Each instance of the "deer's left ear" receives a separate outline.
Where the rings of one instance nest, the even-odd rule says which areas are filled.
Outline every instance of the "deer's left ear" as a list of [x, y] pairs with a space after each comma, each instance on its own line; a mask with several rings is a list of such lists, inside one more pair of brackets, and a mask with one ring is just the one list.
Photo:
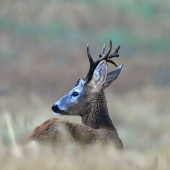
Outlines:
[[90, 83], [95, 91], [96, 91], [100, 90], [106, 79], [107, 73], [107, 67], [106, 60], [105, 62], [104, 60], [100, 62], [96, 68], [94, 72], [91, 80]]
[[123, 68], [123, 65], [120, 65], [119, 67], [112, 71], [107, 74], [107, 77], [105, 83], [103, 85], [104, 89], [108, 87], [114, 80], [116, 80]]

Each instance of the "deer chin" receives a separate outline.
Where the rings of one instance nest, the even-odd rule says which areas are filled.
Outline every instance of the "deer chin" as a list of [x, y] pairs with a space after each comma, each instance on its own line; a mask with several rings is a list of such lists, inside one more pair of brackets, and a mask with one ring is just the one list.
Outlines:
[[55, 112], [56, 115], [60, 116], [62, 114], [58, 113]]

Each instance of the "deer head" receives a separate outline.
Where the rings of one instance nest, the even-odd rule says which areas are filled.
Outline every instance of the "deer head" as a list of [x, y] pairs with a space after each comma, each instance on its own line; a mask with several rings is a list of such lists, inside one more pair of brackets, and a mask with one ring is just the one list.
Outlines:
[[[96, 61], [93, 60], [90, 53], [89, 47], [87, 44], [87, 53], [90, 64], [89, 72], [88, 72], [86, 77], [83, 78], [78, 80], [76, 86], [69, 92], [57, 102], [52, 106], [52, 109], [55, 113], [63, 115], [78, 115], [82, 117], [82, 118], [89, 114], [92, 110], [97, 109], [97, 106], [92, 108], [92, 107], [88, 106], [95, 103], [98, 105], [104, 105], [98, 107], [102, 107], [103, 112], [107, 112], [107, 106], [105, 100], [104, 93], [104, 89], [106, 88], [117, 78], [121, 71], [124, 65], [119, 65], [121, 66], [117, 67], [116, 63], [111, 60], [111, 58], [119, 56], [118, 51], [120, 47], [119, 45], [112, 54], [110, 54], [112, 46], [112, 42], [110, 40], [110, 47], [107, 53], [105, 55], [105, 43], [103, 47], [100, 56], [99, 54], [99, 59]], [[111, 72], [107, 73], [107, 64], [108, 62], [114, 64], [117, 68]], [[98, 111], [94, 111], [95, 113]], [[102, 99], [102, 102], [98, 102], [101, 101]]]

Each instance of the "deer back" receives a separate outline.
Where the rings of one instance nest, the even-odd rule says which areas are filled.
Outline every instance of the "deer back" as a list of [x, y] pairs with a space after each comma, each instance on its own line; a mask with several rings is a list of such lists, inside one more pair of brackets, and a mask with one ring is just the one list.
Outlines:
[[114, 131], [103, 129], [94, 129], [90, 127], [83, 124], [80, 124], [68, 121], [57, 119], [59, 118], [54, 118], [46, 121], [36, 128], [33, 131], [27, 138], [25, 142], [26, 145], [32, 141], [37, 141], [42, 144], [49, 144], [56, 145], [65, 144], [69, 142], [72, 142], [81, 145], [105, 144], [109, 143], [113, 143], [116, 148], [121, 149], [123, 148], [123, 145], [116, 131]]

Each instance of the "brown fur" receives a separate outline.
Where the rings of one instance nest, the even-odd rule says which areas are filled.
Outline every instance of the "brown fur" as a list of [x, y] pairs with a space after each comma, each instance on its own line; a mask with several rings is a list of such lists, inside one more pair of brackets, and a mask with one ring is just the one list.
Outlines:
[[103, 129], [94, 129], [85, 125], [71, 122], [62, 120], [55, 118], [51, 119], [50, 119], [40, 125], [41, 126], [36, 127], [33, 131], [28, 137], [25, 142], [25, 144], [27, 144], [32, 141], [37, 141], [44, 144], [45, 143], [57, 144], [63, 142], [62, 132], [59, 130], [59, 126], [65, 127], [68, 131], [70, 134], [74, 142], [81, 144], [93, 144], [97, 143], [101, 144], [105, 144], [109, 142], [113, 143], [116, 147], [117, 148], [122, 149], [123, 146], [121, 140], [120, 140], [116, 131], [109, 130]]

